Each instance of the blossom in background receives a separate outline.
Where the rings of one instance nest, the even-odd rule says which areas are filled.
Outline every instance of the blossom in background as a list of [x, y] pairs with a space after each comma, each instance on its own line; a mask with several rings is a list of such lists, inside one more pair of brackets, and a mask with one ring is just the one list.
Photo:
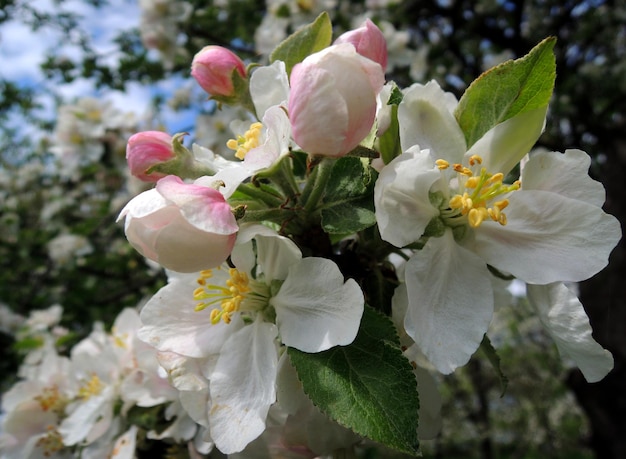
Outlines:
[[169, 269], [181, 272], [191, 272], [216, 267], [226, 260], [235, 242], [238, 226], [230, 207], [221, 193], [213, 187], [185, 183], [177, 176], [168, 176], [158, 181], [155, 188], [144, 192], [132, 199], [122, 210], [117, 220], [125, 218], [125, 232], [130, 243], [143, 255]]
[[139, 4], [141, 11], [141, 16], [139, 28], [142, 42], [147, 49], [157, 49], [166, 68], [170, 68], [174, 65], [175, 59], [178, 55], [186, 56], [186, 52], [182, 46], [179, 46], [177, 39], [179, 34], [180, 24], [186, 20], [193, 11], [193, 7], [189, 2], [180, 0], [139, 0]]
[[[448, 373], [467, 362], [482, 340], [493, 314], [493, 293], [488, 265], [532, 284], [544, 285], [560, 281], [580, 281], [592, 276], [607, 264], [609, 254], [620, 238], [620, 224], [598, 206], [599, 188], [578, 165], [584, 153], [571, 154], [549, 153], [550, 163], [558, 166], [557, 170], [540, 165], [548, 160], [543, 156], [532, 156], [522, 171], [521, 183], [504, 184], [503, 179], [528, 151], [542, 131], [546, 108], [530, 111], [498, 124], [467, 150], [463, 134], [452, 113], [457, 102], [432, 82], [427, 85], [415, 85], [406, 92], [398, 112], [403, 153], [382, 169], [375, 188], [376, 214], [382, 238], [398, 247], [404, 247], [426, 237], [425, 246], [412, 255], [405, 268], [408, 307], [404, 324], [407, 332], [439, 371]], [[579, 195], [593, 196], [595, 205]]]
[[289, 116], [294, 140], [301, 148], [309, 153], [337, 157], [344, 155], [356, 147], [371, 132], [376, 112], [376, 99], [384, 83], [384, 72], [379, 64], [359, 54], [351, 44], [345, 43], [331, 46], [311, 55], [293, 67], [290, 78]]
[[[172, 274], [169, 283], [147, 303], [141, 313], [142, 327], [138, 336], [162, 352], [170, 352], [199, 360], [208, 383], [197, 386], [197, 392], [207, 394], [206, 416], [212, 440], [221, 451], [228, 454], [240, 451], [263, 432], [268, 411], [276, 399], [276, 372], [278, 361], [277, 347], [280, 343], [307, 352], [319, 352], [338, 345], [346, 345], [352, 342], [357, 333], [364, 306], [363, 294], [354, 280], [346, 281], [336, 265], [330, 260], [312, 257], [303, 259], [299, 250], [293, 242], [262, 226], [242, 228], [231, 257], [233, 266], [204, 271], [194, 276]], [[190, 373], [179, 365], [177, 375]]]
[[117, 110], [111, 103], [103, 102], [95, 98], [85, 97], [80, 99], [73, 104], [61, 106], [58, 111], [58, 119], [52, 143], [51, 151], [62, 166], [58, 169], [64, 178], [75, 179], [79, 177], [80, 168], [97, 162], [102, 158], [107, 146], [114, 152], [119, 152], [123, 151], [126, 139], [137, 127], [137, 122], [133, 114]]
[[75, 261], [80, 264], [81, 259], [85, 256], [93, 253], [93, 248], [88, 239], [83, 236], [65, 233], [66, 234], [61, 234], [50, 240], [47, 245], [49, 258], [54, 261], [57, 265], [62, 266], [67, 265], [70, 261]]

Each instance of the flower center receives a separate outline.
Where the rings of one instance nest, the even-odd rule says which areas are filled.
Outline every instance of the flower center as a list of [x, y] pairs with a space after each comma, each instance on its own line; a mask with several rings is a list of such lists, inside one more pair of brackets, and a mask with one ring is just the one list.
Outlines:
[[216, 324], [221, 320], [225, 323], [230, 323], [232, 314], [240, 310], [241, 304], [248, 293], [251, 291], [247, 274], [231, 267], [228, 271], [230, 277], [226, 282], [226, 286], [211, 284], [209, 280], [213, 277], [213, 270], [205, 270], [201, 272], [197, 281], [200, 286], [194, 291], [193, 296], [194, 300], [198, 301], [195, 310], [200, 311], [215, 304], [219, 304], [219, 308], [215, 308], [211, 311], [210, 318], [212, 324]]
[[480, 167], [483, 160], [479, 155], [472, 155], [469, 160], [469, 168], [458, 163], [451, 165], [443, 159], [436, 160], [437, 167], [442, 170], [452, 167], [457, 174], [459, 185], [458, 189], [459, 193], [452, 196], [449, 201], [448, 206], [454, 213], [453, 218], [459, 215], [467, 217], [467, 221], [471, 227], [478, 228], [488, 217], [504, 226], [507, 222], [506, 214], [502, 211], [509, 205], [508, 199], [496, 199], [504, 195], [519, 189], [521, 185], [519, 179], [510, 185], [503, 184], [504, 175], [502, 173], [490, 174], [484, 167]]
[[263, 125], [259, 121], [251, 124], [250, 128], [245, 132], [243, 136], [239, 135], [236, 139], [229, 139], [226, 145], [229, 148], [236, 151], [235, 156], [239, 159], [243, 160], [249, 151], [259, 146], [259, 140]]
[[46, 429], [46, 433], [38, 439], [35, 446], [41, 448], [45, 457], [49, 457], [59, 452], [64, 448], [63, 439], [60, 433], [56, 430], [55, 426], [49, 425]]
[[88, 380], [79, 388], [77, 396], [82, 400], [86, 400], [95, 395], [97, 395], [101, 392], [104, 387], [104, 385], [97, 375], [94, 373], [89, 380]]
[[67, 401], [59, 392], [58, 385], [53, 385], [44, 388], [41, 393], [33, 398], [38, 402], [40, 406], [43, 411], [51, 411], [61, 415], [65, 407]]

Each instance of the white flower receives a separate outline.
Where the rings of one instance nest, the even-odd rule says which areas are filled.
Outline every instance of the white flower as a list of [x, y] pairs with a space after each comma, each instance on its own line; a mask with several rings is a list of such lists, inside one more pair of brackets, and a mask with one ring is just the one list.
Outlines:
[[216, 181], [224, 182], [222, 193], [228, 198], [241, 183], [258, 171], [268, 168], [289, 152], [291, 130], [289, 120], [285, 111], [281, 106], [272, 106], [265, 113], [262, 123], [253, 123], [248, 130], [236, 139], [229, 140], [229, 148], [236, 150], [235, 156], [244, 161], [227, 164], [223, 162], [214, 162], [220, 169], [215, 175], [198, 178], [195, 183], [208, 186]]
[[407, 91], [398, 111], [402, 148], [407, 151], [382, 169], [375, 188], [376, 213], [382, 238], [400, 248], [419, 241], [425, 246], [413, 255], [406, 265], [405, 274], [409, 304], [405, 321], [405, 329], [440, 372], [448, 373], [467, 362], [480, 343], [493, 314], [493, 293], [488, 265], [530, 283], [543, 285], [561, 281], [579, 281], [594, 275], [608, 263], [608, 255], [620, 237], [619, 223], [596, 204], [604, 200], [601, 187], [587, 176], [588, 158], [584, 152], [548, 153], [531, 157], [522, 172], [521, 183], [503, 184], [504, 178], [529, 150], [543, 129], [545, 109], [536, 109], [504, 121], [490, 130], [467, 151], [463, 134], [452, 114], [456, 101], [432, 82], [425, 86], [415, 85]]
[[[247, 444], [263, 432], [269, 407], [276, 401], [275, 384], [278, 358], [277, 347], [280, 343], [307, 352], [319, 352], [337, 345], [348, 345], [356, 337], [364, 305], [363, 293], [353, 279], [344, 282], [343, 275], [332, 261], [320, 258], [303, 258], [294, 242], [261, 225], [241, 229], [231, 260], [235, 267], [224, 267], [200, 273], [197, 280], [188, 275], [173, 275], [168, 285], [159, 291], [146, 305], [140, 314], [143, 324], [139, 337], [162, 351], [169, 351], [199, 360], [204, 368], [200, 373], [209, 380], [208, 422], [212, 439], [221, 451], [228, 454], [243, 450]], [[177, 368], [177, 384], [195, 387], [201, 392], [205, 390], [198, 372], [184, 369], [185, 363], [169, 365], [171, 369]]]

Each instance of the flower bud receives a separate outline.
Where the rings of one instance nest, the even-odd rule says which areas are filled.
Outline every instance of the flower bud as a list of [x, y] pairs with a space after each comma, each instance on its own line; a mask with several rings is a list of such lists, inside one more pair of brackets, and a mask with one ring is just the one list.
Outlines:
[[379, 63], [385, 72], [388, 58], [387, 51], [387, 46], [385, 38], [381, 31], [370, 19], [366, 19], [365, 23], [360, 27], [354, 30], [346, 32], [340, 36], [335, 40], [334, 44], [351, 43], [359, 54], [372, 60]]
[[205, 91], [209, 94], [213, 96], [229, 97], [234, 96], [233, 72], [236, 71], [242, 78], [246, 78], [246, 70], [243, 61], [236, 55], [228, 49], [218, 46], [211, 45], [205, 47], [196, 54], [192, 62], [191, 70], [191, 74]]
[[374, 122], [377, 102], [376, 98], [384, 83], [384, 74], [381, 66], [375, 62], [358, 54], [351, 44], [344, 43], [332, 46], [309, 56], [302, 62], [293, 67], [290, 80], [289, 116], [294, 140], [301, 148], [309, 153], [337, 157], [344, 155], [356, 147], [370, 132]]
[[145, 257], [157, 262], [167, 269], [179, 272], [195, 272], [220, 266], [231, 253], [235, 242], [238, 226], [230, 207], [221, 193], [215, 188], [185, 183], [178, 177], [171, 175], [158, 180], [155, 188], [141, 193], [130, 201], [121, 212], [118, 220], [125, 217], [125, 233], [130, 244]]
[[155, 182], [166, 175], [159, 172], [146, 172], [155, 165], [171, 160], [175, 156], [172, 145], [172, 137], [166, 133], [158, 131], [145, 131], [134, 134], [130, 137], [127, 144], [126, 153], [127, 162], [132, 175], [143, 181], [150, 182]]

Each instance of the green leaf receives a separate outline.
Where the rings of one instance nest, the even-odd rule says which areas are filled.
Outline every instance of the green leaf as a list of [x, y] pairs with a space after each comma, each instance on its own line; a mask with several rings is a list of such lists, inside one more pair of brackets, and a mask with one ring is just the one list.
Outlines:
[[270, 63], [279, 60], [285, 62], [287, 74], [289, 75], [294, 65], [303, 61], [306, 57], [327, 47], [331, 44], [332, 38], [332, 26], [328, 12], [323, 12], [316, 18], [314, 22], [300, 29], [288, 37], [275, 48], [270, 55]]
[[395, 329], [389, 318], [366, 306], [359, 333], [350, 346], [338, 346], [320, 353], [308, 354], [289, 347], [288, 353], [302, 383], [305, 392], [324, 413], [346, 427], [361, 435], [404, 453], [417, 455], [419, 445], [417, 434], [419, 401], [416, 380], [409, 361], [402, 354]]
[[513, 117], [548, 105], [554, 86], [556, 71], [555, 57], [553, 50], [557, 38], [549, 37], [542, 41], [525, 56], [514, 61], [507, 61], [485, 72], [470, 85], [461, 98], [455, 112], [455, 116], [465, 136], [468, 149], [491, 128]]
[[326, 185], [323, 198], [324, 202], [321, 208], [321, 218], [323, 230], [329, 233], [351, 233], [360, 231], [376, 223], [372, 194], [375, 180], [374, 172], [368, 164], [359, 158], [346, 156], [337, 160], [334, 165], [329, 179]]
[[501, 363], [500, 358], [487, 335], [485, 335], [479, 349], [483, 354], [489, 361], [497, 373], [500, 380], [501, 396], [503, 396], [505, 392], [508, 385], [508, 378], [504, 374], [501, 369]]

